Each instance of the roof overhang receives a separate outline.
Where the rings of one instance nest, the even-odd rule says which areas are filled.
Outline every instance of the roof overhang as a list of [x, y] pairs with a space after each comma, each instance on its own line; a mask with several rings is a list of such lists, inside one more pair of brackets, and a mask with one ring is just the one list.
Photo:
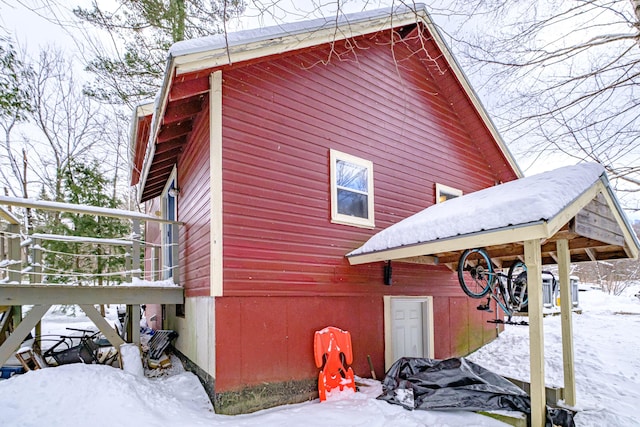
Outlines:
[[130, 135], [130, 152], [131, 176], [130, 185], [135, 185], [139, 183], [145, 157], [148, 146], [154, 144], [149, 144], [150, 128], [154, 107], [154, 103], [147, 103], [136, 107], [133, 114]]
[[[479, 230], [457, 235], [406, 245], [398, 245], [379, 250], [361, 251], [364, 246], [346, 255], [351, 265], [393, 260], [408, 262], [446, 265], [455, 270], [461, 252], [467, 249], [481, 247], [486, 249], [494, 262], [500, 267], [509, 267], [515, 260], [523, 260], [525, 241], [541, 239], [542, 264], [557, 264], [555, 241], [563, 239], [568, 241], [572, 262], [637, 258], [640, 245], [637, 238], [604, 174], [599, 179], [550, 219], [509, 225], [485, 230]], [[498, 195], [501, 186], [497, 186], [491, 189]], [[471, 204], [467, 209], [474, 210]]]
[[[221, 67], [310, 47], [343, 40], [418, 23], [423, 24], [446, 59], [448, 64], [499, 147], [507, 163], [520, 178], [523, 174], [469, 82], [428, 13], [424, 4], [415, 4], [411, 7], [402, 6], [303, 22], [213, 36], [176, 43], [170, 51], [162, 85], [155, 104], [148, 143], [140, 173], [140, 202], [160, 195], [166, 181], [177, 158], [168, 154], [158, 157], [156, 145], [164, 132], [171, 144], [165, 144], [166, 153], [181, 149], [185, 140], [178, 140], [176, 135], [187, 136], [192, 131], [188, 126], [176, 127], [175, 124], [188, 123], [198, 111], [196, 98], [202, 100], [202, 96], [209, 91], [208, 77], [211, 72]], [[167, 129], [166, 119], [171, 109], [180, 110], [178, 102], [191, 103], [191, 107], [184, 108], [191, 114], [183, 114], [179, 122], [174, 120], [174, 130]]]

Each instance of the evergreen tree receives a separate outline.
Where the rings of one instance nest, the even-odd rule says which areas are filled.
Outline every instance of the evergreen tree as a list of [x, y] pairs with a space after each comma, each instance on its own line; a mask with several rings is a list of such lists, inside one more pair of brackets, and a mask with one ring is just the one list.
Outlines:
[[28, 94], [22, 82], [23, 78], [29, 73], [28, 69], [22, 61], [18, 59], [16, 52], [12, 44], [6, 40], [0, 39], [0, 118], [3, 122], [7, 119], [13, 119], [20, 120], [24, 119], [27, 112], [31, 111], [31, 107]]
[[97, 75], [96, 81], [86, 89], [89, 94], [103, 100], [110, 102], [134, 105], [145, 99], [152, 98], [158, 89], [165, 68], [168, 48], [175, 42], [223, 32], [224, 23], [233, 16], [241, 14], [245, 7], [244, 0], [117, 0], [118, 8], [112, 13], [95, 1], [92, 9], [76, 8], [73, 12], [81, 19], [101, 29], [108, 31], [112, 39], [118, 44], [124, 45], [124, 50], [114, 55], [109, 55], [102, 47], [93, 48], [94, 57], [86, 68]]
[[[68, 283], [72, 278], [66, 273], [80, 273], [93, 280], [94, 284], [103, 285], [105, 277], [109, 282], [122, 282], [122, 276], [102, 276], [105, 272], [123, 271], [125, 264], [125, 248], [119, 246], [71, 241], [45, 240], [42, 245], [47, 250], [45, 262], [49, 282]], [[111, 183], [104, 177], [96, 160], [87, 165], [73, 161], [65, 173], [64, 182], [65, 201], [69, 203], [100, 207], [117, 208], [118, 202], [110, 193]], [[122, 238], [130, 233], [130, 226], [125, 220], [85, 214], [63, 213], [59, 220], [41, 225], [39, 231], [52, 234], [96, 238]]]

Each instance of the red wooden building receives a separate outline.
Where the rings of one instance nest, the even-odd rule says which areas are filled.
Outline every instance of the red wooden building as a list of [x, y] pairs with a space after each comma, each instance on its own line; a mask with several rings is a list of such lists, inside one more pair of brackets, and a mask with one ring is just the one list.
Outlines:
[[[148, 210], [185, 223], [180, 229], [179, 281], [186, 291], [185, 307], [167, 307], [165, 326], [180, 332], [175, 347], [209, 385], [217, 412], [238, 413], [317, 396], [313, 343], [313, 332], [331, 325], [352, 332], [355, 375], [369, 376], [368, 355], [379, 377], [400, 356], [448, 357], [465, 355], [496, 337], [496, 326], [485, 321], [494, 315], [476, 310], [477, 302], [465, 296], [448, 266], [393, 261], [391, 278], [385, 276], [385, 262], [351, 266], [344, 256], [379, 231], [439, 201], [518, 178], [521, 173], [424, 8], [363, 12], [327, 21], [312, 21], [178, 43], [170, 51], [163, 85], [155, 104], [138, 108], [132, 132], [132, 180]], [[147, 228], [147, 241], [169, 242], [172, 229]], [[163, 265], [171, 265], [172, 251], [163, 249]]]

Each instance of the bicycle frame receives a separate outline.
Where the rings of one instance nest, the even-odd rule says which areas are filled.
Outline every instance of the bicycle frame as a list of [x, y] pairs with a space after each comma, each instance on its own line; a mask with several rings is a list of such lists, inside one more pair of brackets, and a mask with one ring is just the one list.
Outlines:
[[507, 315], [510, 320], [513, 315], [521, 309], [521, 304], [514, 304], [510, 295], [507, 289], [507, 276], [502, 273], [493, 273], [494, 277], [490, 286], [491, 290], [489, 294], [489, 298], [494, 300], [499, 308]]
[[507, 322], [511, 324], [511, 318], [527, 304], [526, 265], [518, 260], [514, 261], [506, 275], [499, 271], [494, 271], [491, 259], [486, 251], [481, 248], [465, 250], [460, 257], [458, 268], [458, 278], [463, 291], [469, 296], [477, 299], [487, 296], [487, 302], [478, 306], [478, 310], [490, 311], [490, 303], [492, 299], [496, 302], [496, 306], [500, 308], [508, 318]]

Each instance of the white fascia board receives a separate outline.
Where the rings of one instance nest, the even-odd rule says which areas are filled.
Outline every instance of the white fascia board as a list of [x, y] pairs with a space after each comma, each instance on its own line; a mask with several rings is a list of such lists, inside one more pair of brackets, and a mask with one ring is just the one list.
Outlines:
[[[133, 166], [133, 161], [137, 146], [138, 142], [137, 138], [138, 128], [138, 123], [140, 118], [153, 114], [153, 103], [146, 103], [137, 106], [134, 110], [132, 116], [132, 121], [130, 130], [129, 145], [128, 156], [129, 154], [129, 164]], [[129, 179], [131, 179], [131, 174], [133, 170], [131, 168]]]
[[548, 225], [546, 221], [540, 221], [531, 224], [507, 227], [443, 239], [407, 246], [350, 256], [347, 257], [351, 265], [415, 257], [426, 255], [434, 255], [439, 253], [464, 250], [470, 248], [491, 246], [535, 239], [541, 239], [548, 238]]
[[388, 15], [377, 18], [371, 18], [358, 22], [346, 22], [320, 29], [312, 29], [297, 33], [279, 35], [263, 40], [254, 41], [250, 43], [225, 46], [210, 50], [178, 56], [175, 60], [177, 75], [249, 60], [333, 42], [415, 23], [419, 20], [429, 20], [424, 9], [416, 12], [411, 11], [396, 15]]
[[524, 177], [523, 173], [469, 81], [423, 5], [418, 4], [415, 11], [410, 9], [398, 14], [389, 14], [375, 18], [366, 17], [360, 22], [346, 22], [320, 29], [310, 29], [296, 33], [278, 35], [265, 39], [241, 44], [229, 45], [210, 50], [176, 56], [174, 61], [177, 75], [249, 60], [265, 56], [279, 54], [294, 50], [350, 38], [420, 22], [425, 24], [472, 103], [503, 153], [507, 161], [518, 177]]

